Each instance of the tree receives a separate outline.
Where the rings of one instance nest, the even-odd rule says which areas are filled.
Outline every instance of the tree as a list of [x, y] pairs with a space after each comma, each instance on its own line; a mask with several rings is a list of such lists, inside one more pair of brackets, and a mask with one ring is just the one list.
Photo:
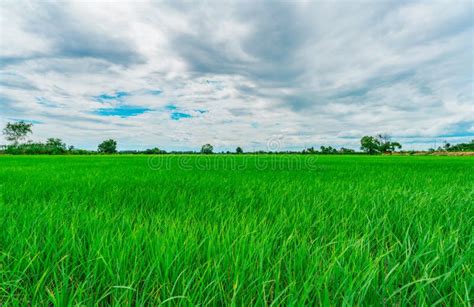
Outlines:
[[48, 146], [49, 146], [66, 150], [66, 144], [62, 142], [62, 140], [58, 138], [48, 138], [46, 144]]
[[155, 148], [145, 150], [145, 154], [164, 154], [167, 152], [164, 150], [162, 150], [156, 147], [153, 147]]
[[66, 144], [62, 142], [62, 140], [58, 138], [48, 138], [46, 143], [46, 147], [51, 151], [51, 153], [57, 154], [58, 153], [64, 153], [66, 150]]
[[389, 136], [385, 134], [380, 134], [376, 136], [376, 140], [378, 141], [379, 147], [379, 152], [383, 153], [388, 152], [390, 151], [390, 147], [391, 145], [390, 140], [390, 136]]
[[326, 146], [321, 146], [320, 149], [322, 154], [326, 154], [337, 153], [337, 150], [331, 146], [325, 147]]
[[445, 141], [445, 143], [443, 147], [444, 147], [444, 150], [449, 151], [449, 150], [451, 146], [451, 144]]
[[117, 152], [116, 147], [117, 147], [117, 143], [115, 140], [111, 139], [104, 141], [98, 146], [98, 152], [103, 153], [108, 153], [108, 154]]
[[307, 148], [302, 151], [303, 154], [314, 154], [318, 152], [313, 148], [315, 147], [309, 147], [311, 148]]
[[390, 153], [396, 150], [397, 148], [400, 149], [402, 148], [401, 144], [397, 142], [392, 142], [390, 136], [386, 134], [380, 134], [376, 137], [379, 145], [379, 152], [384, 153]]
[[25, 139], [27, 135], [32, 133], [31, 127], [34, 126], [30, 123], [27, 123], [23, 121], [18, 121], [20, 122], [12, 123], [8, 122], [6, 126], [3, 130], [3, 134], [5, 135], [6, 140], [13, 143], [13, 145], [17, 146], [21, 140]]
[[390, 153], [398, 149], [402, 148], [401, 144], [397, 142], [392, 142], [390, 136], [380, 134], [375, 137], [371, 136], [365, 136], [361, 138], [361, 149], [365, 151], [370, 154], [385, 153]]
[[384, 152], [390, 152], [390, 153], [396, 150], [397, 149], [401, 149], [402, 147], [402, 145], [398, 142], [389, 142], [389, 146], [388, 146], [386, 151]]
[[355, 150], [343, 147], [341, 147], [339, 151], [339, 153], [346, 154], [356, 153], [355, 152]]
[[202, 146], [201, 151], [202, 154], [211, 154], [213, 153], [213, 149], [214, 149], [212, 145], [208, 144], [206, 144]]
[[461, 151], [466, 152], [470, 152], [474, 151], [474, 140], [470, 140], [472, 141], [469, 143], [462, 143], [450, 146], [447, 150], [448, 151], [453, 152], [457, 152]]
[[243, 154], [243, 149], [241, 147], [237, 147], [236, 149], [236, 153], [239, 154]]
[[379, 148], [380, 144], [377, 138], [376, 138], [372, 136], [365, 136], [360, 139], [361, 144], [361, 149], [369, 154], [375, 154], [379, 152]]

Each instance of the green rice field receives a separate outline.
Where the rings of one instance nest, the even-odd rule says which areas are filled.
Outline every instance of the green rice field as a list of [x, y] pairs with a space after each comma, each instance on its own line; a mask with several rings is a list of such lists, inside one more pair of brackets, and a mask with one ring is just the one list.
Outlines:
[[473, 267], [474, 259], [474, 157], [271, 155], [192, 155], [118, 156], [0, 156], [0, 305], [52, 305], [59, 306], [82, 305], [182, 305], [241, 306], [258, 305], [388, 305], [459, 305], [472, 306], [474, 289]]

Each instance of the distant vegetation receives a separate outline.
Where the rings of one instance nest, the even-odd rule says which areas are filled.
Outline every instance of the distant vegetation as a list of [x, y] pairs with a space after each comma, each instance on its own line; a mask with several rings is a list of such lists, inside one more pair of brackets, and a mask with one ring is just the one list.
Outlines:
[[117, 143], [115, 140], [111, 139], [104, 141], [98, 146], [98, 152], [101, 153], [105, 153], [109, 154], [116, 153], [117, 151]]
[[398, 149], [402, 148], [401, 144], [397, 142], [392, 142], [388, 135], [377, 135], [376, 137], [370, 136], [366, 136], [362, 137], [361, 142], [361, 149], [369, 154], [391, 153]]
[[209, 144], [206, 144], [202, 146], [201, 151], [202, 154], [212, 154], [213, 152], [213, 146]]
[[432, 148], [428, 150], [432, 152], [438, 151], [437, 152], [443, 151], [448, 152], [473, 152], [474, 150], [474, 140], [473, 140], [469, 143], [462, 143], [454, 145], [450, 145], [452, 144], [446, 142], [442, 148], [441, 146], [436, 149]]
[[307, 148], [302, 151], [303, 154], [353, 154], [357, 152], [355, 150], [342, 147], [339, 150], [330, 146], [321, 146], [319, 151], [314, 149], [314, 147]]
[[[39, 142], [27, 141], [28, 136], [32, 134], [32, 130], [33, 124], [22, 121], [12, 123], [8, 123], [3, 130], [3, 134], [6, 140], [12, 144], [0, 146], [0, 153], [16, 155], [21, 154], [47, 154], [51, 155], [66, 154], [86, 155], [95, 154], [196, 154], [214, 154], [214, 147], [210, 144], [206, 144], [202, 146], [200, 151], [166, 151], [156, 147], [144, 150], [117, 150], [117, 141], [112, 139], [105, 140], [99, 144], [96, 151], [91, 150], [77, 149], [73, 146], [67, 146], [60, 138], [48, 138], [45, 143]], [[321, 154], [325, 155], [330, 154], [367, 154], [371, 155], [382, 154], [391, 154], [397, 151], [402, 154], [410, 154], [464, 152], [474, 152], [474, 139], [469, 143], [464, 143], [453, 145], [449, 143], [445, 142], [444, 146], [435, 149], [431, 148], [427, 152], [405, 151], [401, 151], [402, 146], [399, 142], [391, 140], [390, 136], [384, 134], [380, 134], [375, 136], [363, 136], [360, 141], [360, 152], [353, 149], [342, 147], [338, 149], [331, 146], [320, 146], [319, 151], [313, 147], [306, 148], [301, 151], [267, 151], [261, 150], [247, 153], [252, 154]], [[242, 147], [238, 146], [234, 152], [220, 152], [220, 154], [244, 154]]]

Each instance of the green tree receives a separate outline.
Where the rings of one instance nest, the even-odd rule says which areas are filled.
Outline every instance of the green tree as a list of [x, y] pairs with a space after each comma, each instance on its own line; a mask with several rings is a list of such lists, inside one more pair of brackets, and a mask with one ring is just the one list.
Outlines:
[[326, 146], [321, 146], [320, 149], [322, 154], [328, 154], [337, 153], [337, 149], [336, 149], [331, 146], [325, 147]]
[[380, 134], [375, 137], [371, 136], [365, 136], [361, 138], [361, 149], [370, 154], [385, 153], [391, 153], [397, 149], [401, 149], [402, 145], [398, 142], [392, 142], [390, 136]]
[[462, 143], [450, 146], [447, 150], [447, 151], [454, 152], [461, 152], [459, 151], [466, 152], [473, 152], [474, 150], [474, 140], [473, 140], [469, 143]]
[[443, 147], [444, 147], [444, 150], [449, 151], [449, 150], [451, 146], [451, 144], [445, 141], [445, 143]]
[[389, 153], [396, 151], [394, 150], [401, 149], [402, 147], [402, 145], [398, 142], [390, 142], [388, 148], [388, 150], [384, 152], [391, 152]]
[[341, 147], [339, 151], [339, 153], [346, 154], [356, 153], [355, 152], [355, 150], [343, 147]]
[[46, 146], [51, 153], [55, 154], [62, 153], [66, 152], [66, 144], [62, 142], [62, 140], [58, 138], [48, 138], [46, 144]]
[[317, 150], [314, 149], [314, 147], [309, 147], [311, 148], [307, 148], [302, 151], [303, 154], [313, 154], [317, 153]]
[[25, 139], [27, 135], [32, 133], [32, 129], [31, 129], [33, 125], [31, 123], [27, 123], [23, 121], [18, 121], [20, 122], [12, 123], [8, 122], [5, 128], [3, 129], [3, 133], [7, 141], [11, 142], [16, 146], [23, 140]]
[[156, 147], [153, 147], [155, 148], [145, 150], [145, 153], [148, 154], [164, 154], [167, 152], [164, 150], [162, 150]]
[[361, 144], [361, 149], [369, 154], [375, 154], [380, 152], [379, 149], [380, 143], [378, 139], [372, 136], [365, 136], [360, 139]]
[[212, 145], [210, 144], [206, 144], [202, 146], [201, 151], [202, 154], [211, 154], [213, 153], [213, 149], [214, 149]]
[[236, 149], [236, 153], [239, 154], [243, 154], [243, 149], [241, 147], [237, 147]]
[[396, 142], [392, 142], [390, 136], [385, 134], [379, 134], [376, 138], [378, 142], [379, 146], [379, 152], [384, 153], [391, 153], [397, 149], [401, 149], [402, 147], [400, 143]]
[[117, 143], [115, 140], [111, 139], [103, 141], [101, 144], [98, 145], [98, 152], [103, 153], [108, 153], [108, 154], [117, 152], [116, 147], [117, 149]]

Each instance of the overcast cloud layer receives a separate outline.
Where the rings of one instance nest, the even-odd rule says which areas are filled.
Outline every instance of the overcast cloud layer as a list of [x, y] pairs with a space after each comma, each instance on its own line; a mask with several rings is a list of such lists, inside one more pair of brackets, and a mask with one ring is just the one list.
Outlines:
[[219, 150], [232, 150], [238, 145], [247, 150], [266, 149], [269, 140], [279, 142], [283, 149], [302, 149], [309, 146], [331, 145], [357, 148], [360, 137], [366, 134], [388, 133], [409, 148], [428, 148], [447, 140], [453, 143], [474, 139], [474, 41], [472, 1], [374, 1], [282, 2], [248, 1], [182, 2], [131, 1], [50, 3], [42, 1], [16, 1], [2, 1], [0, 8], [0, 124], [21, 119], [34, 122], [34, 141], [56, 136], [81, 148], [95, 148], [100, 141], [110, 137], [118, 140], [119, 149], [142, 149], [156, 146], [166, 149], [199, 149], [203, 143], [212, 143]]

